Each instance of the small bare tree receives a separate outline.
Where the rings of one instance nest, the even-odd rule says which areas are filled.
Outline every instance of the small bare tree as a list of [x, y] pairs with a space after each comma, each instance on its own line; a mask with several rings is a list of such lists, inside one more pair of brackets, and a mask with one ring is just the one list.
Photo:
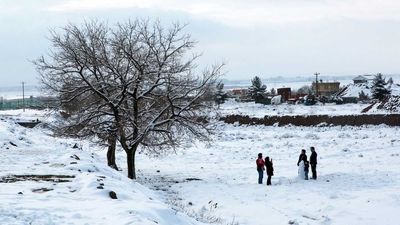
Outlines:
[[[196, 138], [202, 140], [209, 140], [209, 128], [202, 118], [213, 106], [208, 94], [215, 85], [221, 72], [222, 65], [213, 66], [199, 75], [195, 73], [195, 62], [199, 55], [189, 55], [195, 43], [188, 34], [182, 34], [184, 27], [176, 23], [170, 29], [164, 29], [159, 22], [151, 23], [147, 21], [135, 20], [109, 27], [105, 24], [94, 21], [86, 23], [81, 27], [71, 24], [67, 26], [60, 32], [51, 31], [51, 40], [53, 44], [53, 51], [46, 57], [42, 57], [35, 61], [37, 68], [41, 75], [42, 83], [59, 96], [66, 92], [73, 95], [68, 99], [82, 99], [86, 95], [94, 95], [96, 100], [86, 104], [79, 111], [75, 116], [73, 124], [82, 127], [79, 131], [83, 134], [92, 132], [99, 136], [109, 133], [106, 137], [116, 137], [127, 155], [128, 177], [135, 180], [135, 155], [139, 148], [156, 154], [166, 148], [178, 146], [183, 138]], [[66, 89], [66, 83], [70, 85]]]
[[310, 95], [312, 94], [312, 90], [311, 86], [307, 85], [305, 85], [301, 87], [297, 90], [297, 94], [306, 95]]

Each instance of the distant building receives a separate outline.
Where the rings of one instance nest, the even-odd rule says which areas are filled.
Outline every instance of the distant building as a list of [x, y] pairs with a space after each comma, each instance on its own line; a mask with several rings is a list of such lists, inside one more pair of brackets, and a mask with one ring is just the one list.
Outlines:
[[318, 96], [324, 96], [329, 97], [339, 91], [340, 87], [340, 82], [323, 82], [322, 80], [316, 84], [314, 81], [312, 84], [312, 88], [314, 92]]
[[282, 96], [282, 101], [284, 102], [288, 100], [290, 97], [291, 99], [291, 88], [286, 88], [286, 87], [284, 88], [278, 88], [277, 90], [277, 94], [281, 96]]
[[369, 82], [367, 81], [369, 80], [365, 77], [361, 75], [358, 76], [354, 78], [353, 79], [354, 84], [361, 84]]
[[248, 91], [248, 89], [235, 89], [231, 90], [232, 95], [237, 96], [243, 96], [247, 95]]
[[248, 90], [247, 88], [243, 88], [241, 89], [236, 89], [230, 90], [227, 92], [229, 97], [235, 98], [236, 101], [245, 102], [255, 101], [249, 97], [248, 94]]

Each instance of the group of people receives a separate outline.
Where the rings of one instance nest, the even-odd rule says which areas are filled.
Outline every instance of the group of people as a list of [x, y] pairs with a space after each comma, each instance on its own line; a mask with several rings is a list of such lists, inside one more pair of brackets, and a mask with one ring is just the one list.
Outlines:
[[311, 179], [317, 180], [317, 173], [316, 169], [317, 165], [317, 154], [314, 147], [310, 147], [311, 153], [309, 160], [309, 162], [307, 158], [306, 151], [307, 150], [303, 149], [302, 148], [301, 153], [299, 156], [298, 163], [297, 161], [298, 170], [298, 174], [301, 179], [309, 180], [308, 172], [309, 174], [309, 167], [311, 166], [312, 175]]
[[[310, 147], [311, 152], [310, 159], [308, 160], [305, 149], [302, 149], [297, 163], [298, 169], [298, 174], [301, 179], [309, 180], [308, 179], [309, 167], [311, 167], [312, 175], [311, 179], [317, 179], [317, 173], [316, 169], [317, 165], [317, 154], [314, 147]], [[271, 158], [267, 156], [264, 161], [262, 153], [259, 153], [256, 162], [258, 174], [258, 182], [259, 184], [263, 184], [264, 171], [266, 171], [267, 179], [267, 185], [271, 185], [271, 179], [274, 174], [273, 163]]]
[[261, 184], [263, 183], [263, 176], [265, 169], [268, 178], [267, 179], [267, 185], [271, 185], [271, 177], [274, 175], [273, 172], [274, 171], [273, 166], [272, 157], [271, 160], [268, 156], [266, 157], [265, 158], [265, 162], [262, 155], [262, 153], [259, 153], [256, 161], [258, 174], [259, 174], [258, 183]]

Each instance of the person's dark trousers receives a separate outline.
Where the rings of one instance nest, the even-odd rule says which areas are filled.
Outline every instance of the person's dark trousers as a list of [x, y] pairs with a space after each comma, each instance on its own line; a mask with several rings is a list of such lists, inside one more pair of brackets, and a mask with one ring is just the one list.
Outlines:
[[267, 181], [267, 185], [271, 185], [271, 176], [268, 175]]
[[258, 183], [261, 184], [262, 184], [263, 180], [263, 170], [258, 170], [259, 177], [258, 178]]
[[311, 164], [312, 175], [312, 179], [317, 179], [317, 175], [316, 166], [318, 165], [314, 164]]

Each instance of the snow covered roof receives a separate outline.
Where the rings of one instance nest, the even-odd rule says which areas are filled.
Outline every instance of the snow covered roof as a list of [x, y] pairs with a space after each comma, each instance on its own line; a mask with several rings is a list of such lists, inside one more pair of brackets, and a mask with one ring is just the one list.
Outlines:
[[367, 78], [361, 75], [358, 76], [354, 78], [353, 77], [353, 81], [366, 81], [367, 79]]
[[391, 95], [394, 96], [400, 96], [400, 84], [395, 84], [391, 85]]
[[342, 89], [338, 95], [340, 97], [354, 97], [358, 98], [361, 91], [365, 92], [363, 93], [369, 96], [372, 96], [371, 88], [371, 84], [363, 83], [361, 84], [348, 84], [343, 91]]
[[[338, 93], [337, 92], [337, 96], [342, 97], [356, 97], [358, 98], [362, 90], [366, 96], [367, 94], [370, 98], [372, 95], [372, 83], [359, 83], [357, 84], [350, 84], [348, 85]], [[387, 87], [391, 90], [391, 95], [396, 96], [400, 96], [400, 84], [393, 84]]]

